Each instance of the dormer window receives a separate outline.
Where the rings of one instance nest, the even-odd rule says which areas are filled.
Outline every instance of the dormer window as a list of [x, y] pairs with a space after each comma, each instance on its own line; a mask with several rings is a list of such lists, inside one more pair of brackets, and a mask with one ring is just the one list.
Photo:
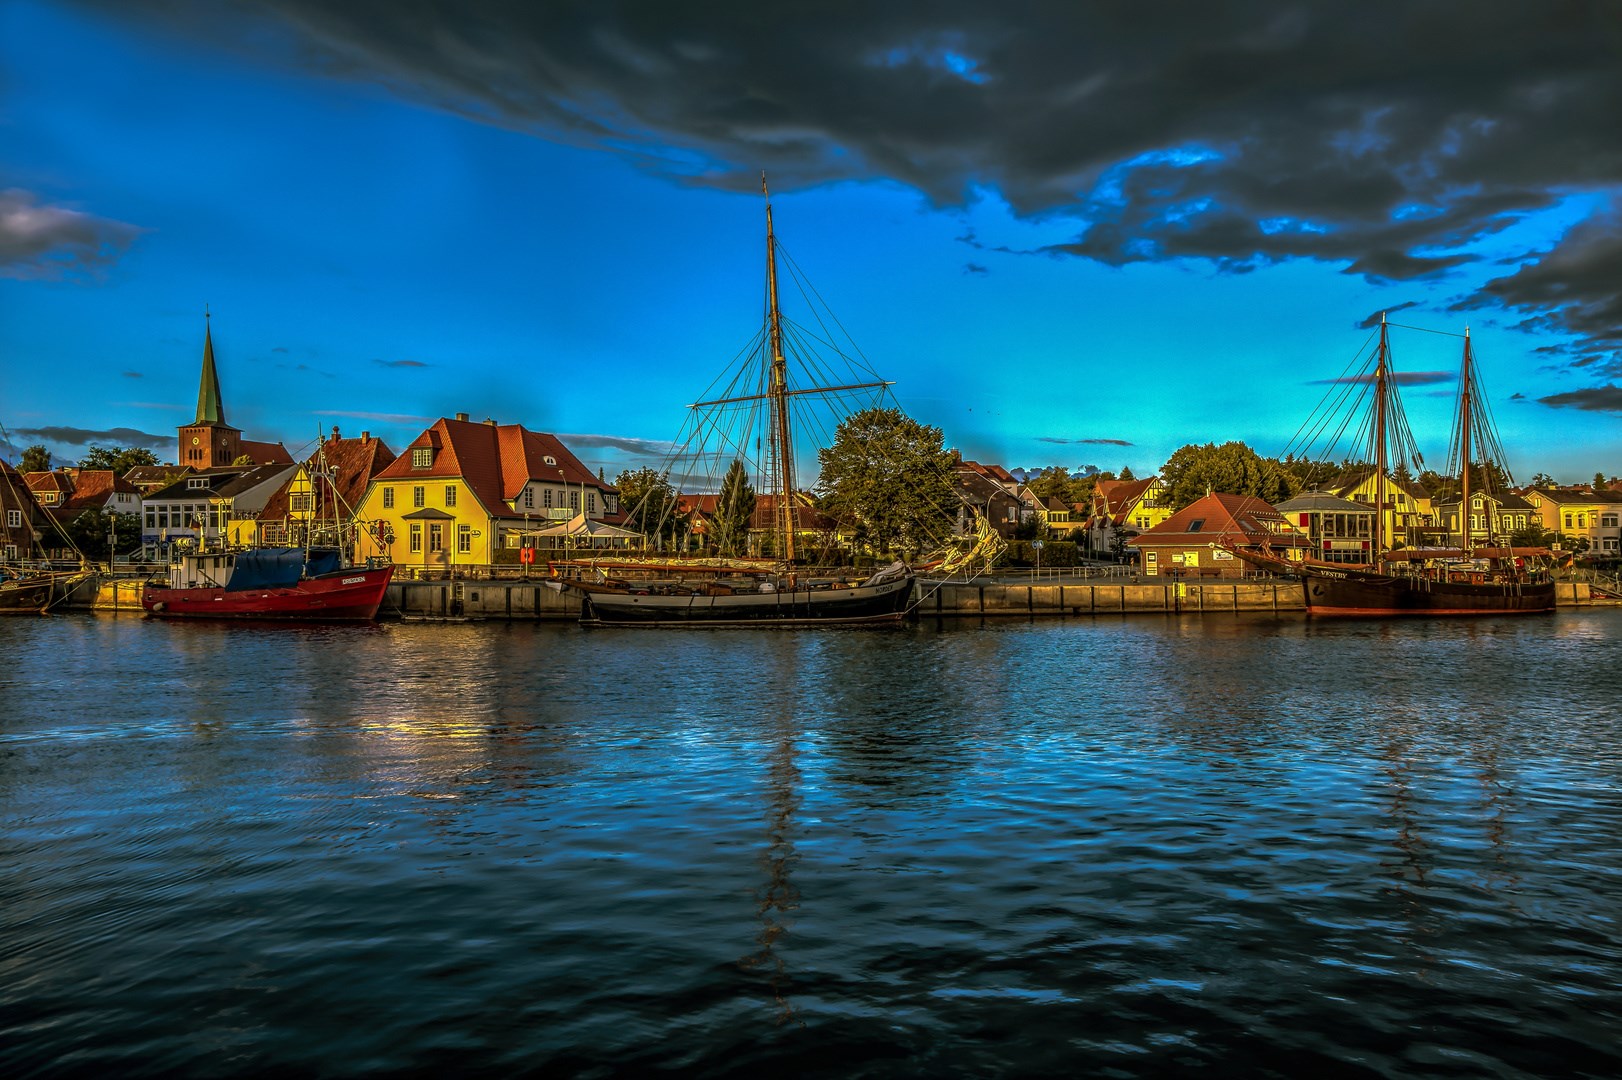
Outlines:
[[187, 487], [191, 490], [206, 489], [208, 486], [208, 478], [189, 478]]
[[548, 455], [543, 457], [543, 461], [546, 466], [556, 466], [558, 461], [553, 457]]
[[412, 467], [418, 469], [431, 467], [433, 459], [433, 449], [429, 447], [412, 449]]

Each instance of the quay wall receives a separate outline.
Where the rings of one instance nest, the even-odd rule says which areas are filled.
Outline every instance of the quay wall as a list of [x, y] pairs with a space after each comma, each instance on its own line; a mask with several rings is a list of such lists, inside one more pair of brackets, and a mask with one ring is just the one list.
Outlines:
[[[1306, 607], [1299, 582], [1174, 583], [1083, 583], [921, 582], [914, 588], [919, 618], [1081, 617], [1124, 614], [1187, 613], [1300, 612]], [[417, 620], [578, 620], [580, 600], [536, 581], [462, 579], [430, 581], [396, 581], [390, 584], [378, 617]], [[139, 611], [140, 580], [103, 578], [96, 589], [84, 589], [61, 607], [108, 611]], [[1594, 604], [1587, 582], [1558, 582], [1556, 600], [1560, 607], [1585, 607]]]

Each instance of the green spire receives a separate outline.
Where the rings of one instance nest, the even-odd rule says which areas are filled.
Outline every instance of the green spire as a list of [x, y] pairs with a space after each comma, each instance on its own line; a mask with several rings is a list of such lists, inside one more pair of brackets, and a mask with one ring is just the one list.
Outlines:
[[225, 421], [210, 332], [207, 321], [209, 316], [205, 312], [205, 342], [200, 386], [195, 424], [224, 424]]

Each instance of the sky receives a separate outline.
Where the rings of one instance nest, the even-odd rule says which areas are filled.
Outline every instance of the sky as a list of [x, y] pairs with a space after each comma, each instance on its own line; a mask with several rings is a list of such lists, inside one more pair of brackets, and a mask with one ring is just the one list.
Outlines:
[[228, 6], [189, 0], [7, 1], [0, 9], [0, 406], [7, 460], [36, 442], [71, 463], [91, 444], [147, 447], [173, 461], [175, 427], [193, 417], [207, 310], [229, 421], [250, 437], [306, 451], [321, 430], [380, 434], [398, 451], [436, 418], [460, 412], [553, 433], [606, 476], [658, 460], [700, 392], [760, 327], [764, 172], [769, 176], [778, 237], [905, 408], [970, 458], [1009, 466], [1155, 470], [1182, 444], [1244, 440], [1265, 456], [1285, 452], [1383, 312], [1410, 330], [1392, 332], [1409, 421], [1429, 464], [1444, 462], [1462, 330], [1467, 326], [1513, 473], [1572, 482], [1622, 473], [1622, 11], [1607, 3], [1119, 4], [1056, 3], [521, 3], [270, 0]]

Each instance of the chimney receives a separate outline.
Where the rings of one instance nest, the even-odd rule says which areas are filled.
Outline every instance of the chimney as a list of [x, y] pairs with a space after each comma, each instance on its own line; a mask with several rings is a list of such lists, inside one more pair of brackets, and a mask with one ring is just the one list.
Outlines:
[[366, 442], [370, 440], [370, 434], [368, 430], [363, 430], [360, 438], [362, 442]]
[[332, 428], [331, 441], [336, 443], [340, 438], [340, 430], [338, 425], [334, 425]]
[[469, 421], [469, 414], [465, 412], [458, 412], [455, 416], [456, 420], [463, 422]]
[[487, 418], [483, 422], [486, 426], [497, 427], [497, 422], [492, 418]]

